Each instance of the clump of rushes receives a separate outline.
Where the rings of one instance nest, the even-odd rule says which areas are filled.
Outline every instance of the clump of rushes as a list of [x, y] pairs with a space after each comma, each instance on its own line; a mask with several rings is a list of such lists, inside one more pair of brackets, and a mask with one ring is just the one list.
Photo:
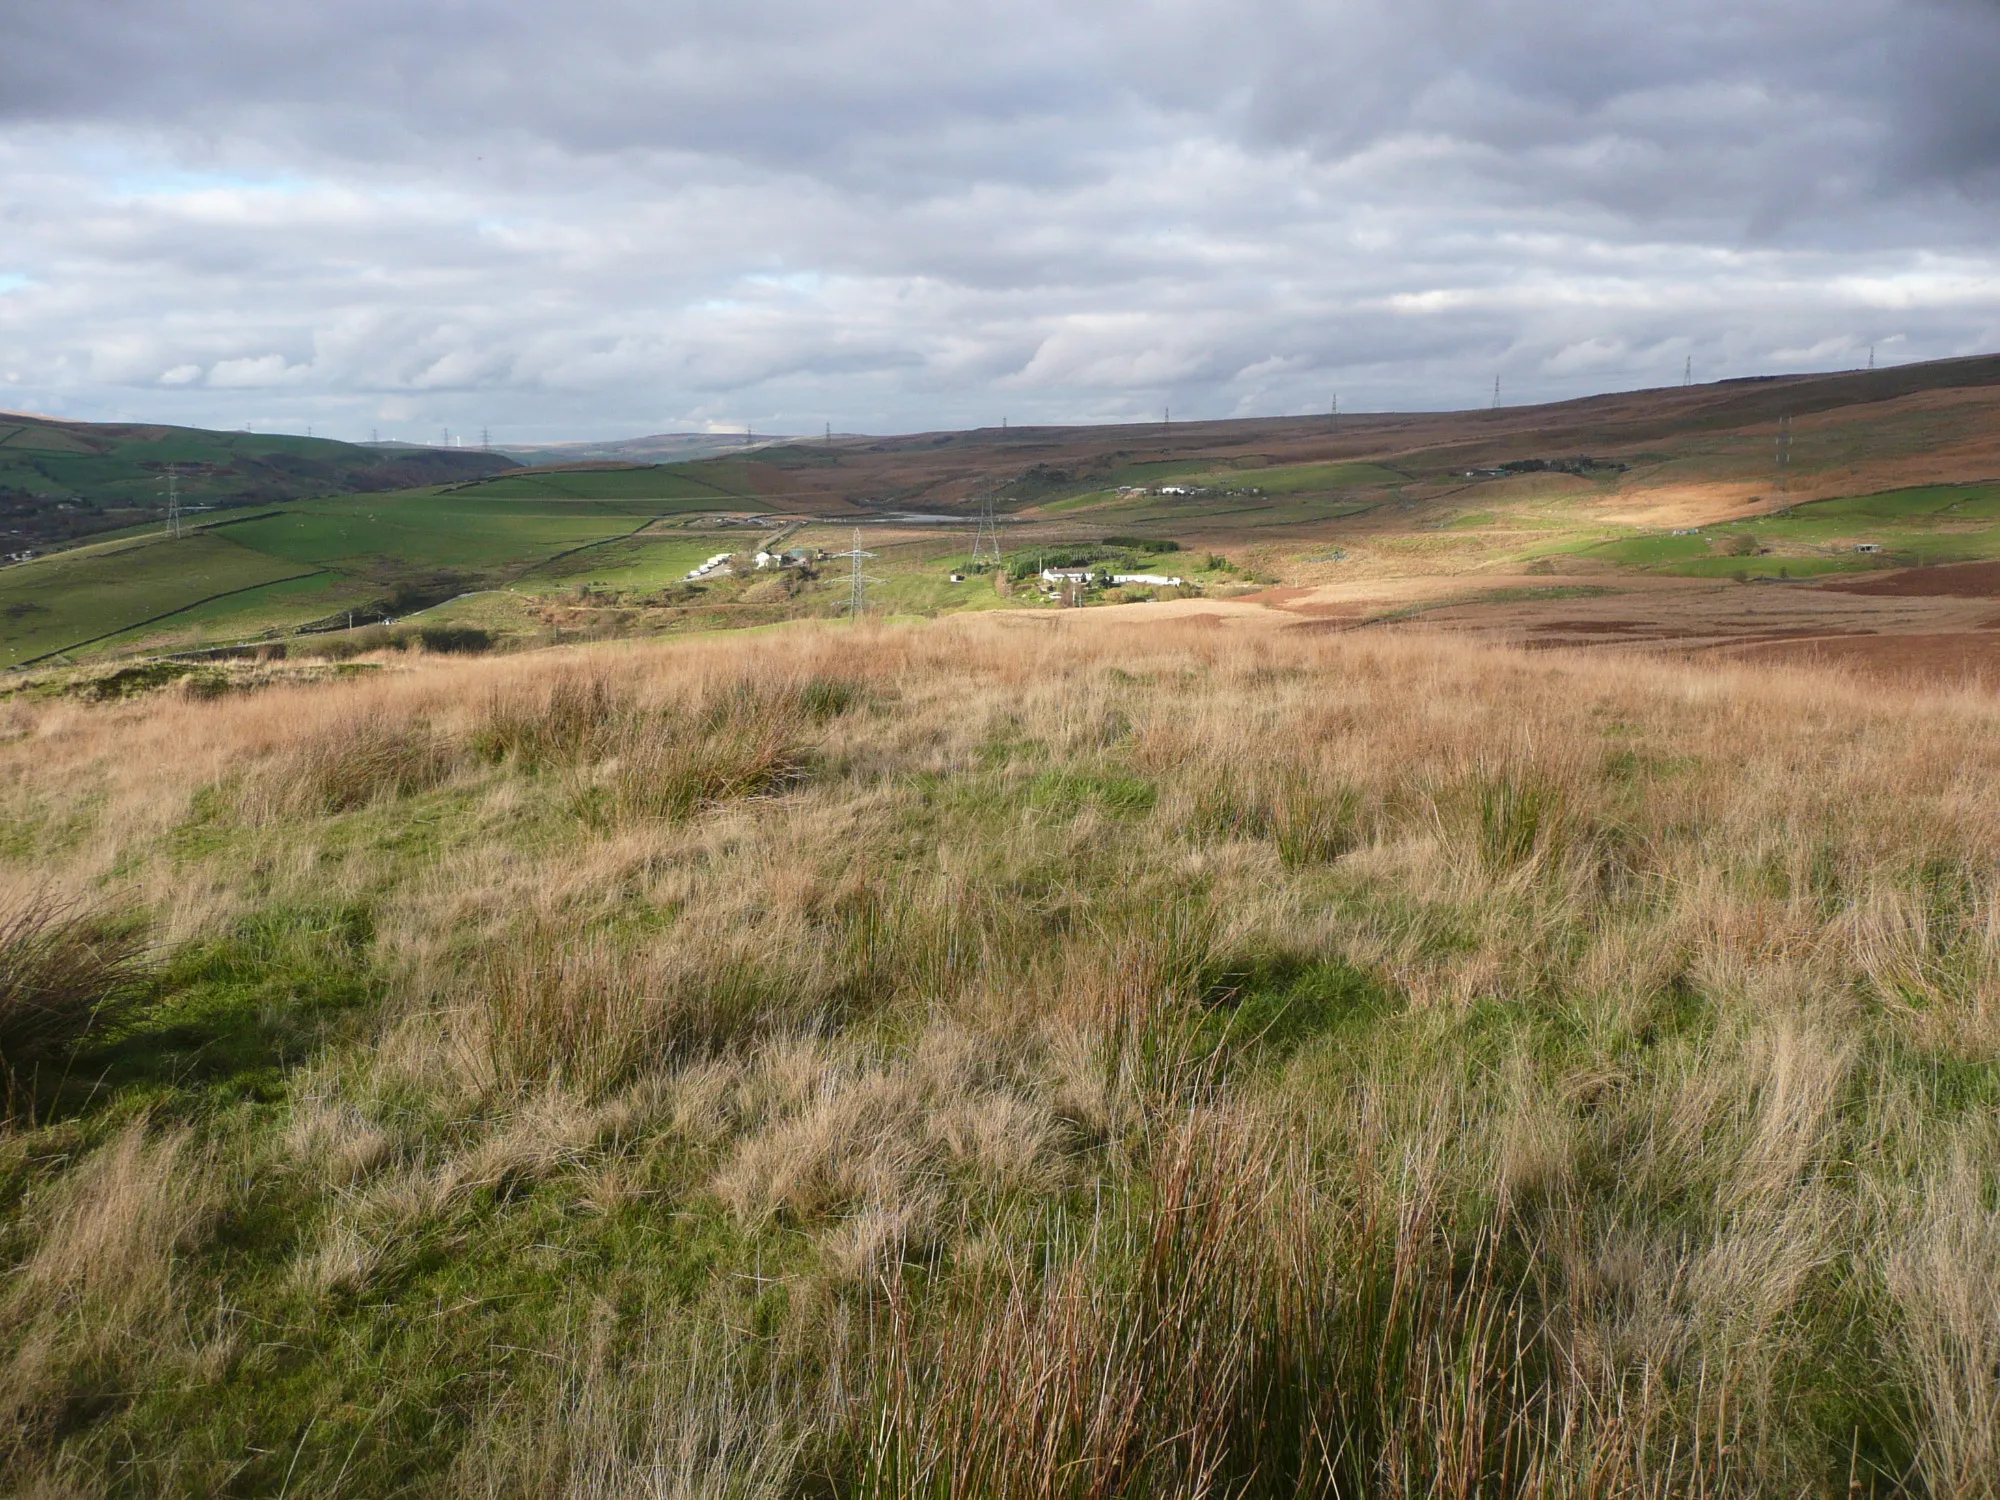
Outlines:
[[1304, 866], [1334, 860], [1361, 841], [1361, 800], [1357, 791], [1312, 768], [1293, 767], [1278, 775], [1273, 789], [1271, 827], [1281, 857], [1288, 866]]
[[423, 721], [401, 721], [381, 713], [371, 713], [330, 727], [301, 744], [281, 766], [282, 799], [297, 810], [335, 813], [352, 811], [379, 800], [392, 799], [425, 791], [445, 781], [459, 768], [460, 753], [448, 738]]
[[473, 747], [489, 761], [510, 761], [528, 772], [552, 766], [573, 765], [596, 758], [631, 711], [631, 704], [617, 695], [605, 676], [585, 671], [569, 670], [552, 676], [545, 684], [517, 685], [490, 698], [482, 722], [473, 735]]
[[53, 1067], [60, 1067], [87, 1036], [110, 1029], [128, 1017], [140, 998], [144, 976], [141, 933], [87, 909], [42, 896], [0, 913], [0, 1079], [7, 1116], [33, 1095], [38, 1077]]

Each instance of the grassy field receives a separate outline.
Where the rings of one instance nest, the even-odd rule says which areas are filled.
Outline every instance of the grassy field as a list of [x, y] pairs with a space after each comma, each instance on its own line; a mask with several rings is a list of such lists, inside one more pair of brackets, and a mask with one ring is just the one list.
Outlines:
[[[847, 597], [838, 562], [786, 577], [717, 574], [685, 587], [687, 570], [718, 551], [747, 551], [782, 525], [792, 544], [839, 555], [863, 528], [875, 610], [897, 616], [1023, 608], [1041, 595], [948, 581], [988, 500], [1013, 557], [1056, 556], [1115, 536], [1181, 544], [1184, 571], [1207, 591], [1258, 584], [1330, 591], [1296, 607], [1388, 621], [1440, 606], [1440, 578], [1472, 602], [1526, 574], [1626, 579], [1651, 624], [1608, 609], [1592, 639], [1719, 639], [1698, 614], [1719, 607], [1741, 637], [1759, 634], [1759, 610], [1721, 604], [1710, 583], [1822, 579], [1885, 568], [2000, 559], [2000, 443], [1994, 440], [1995, 362], [1977, 359], [1902, 371], [1625, 394], [1543, 408], [1152, 426], [1009, 429], [786, 444], [682, 463], [585, 465], [468, 476], [450, 486], [284, 501], [215, 529], [231, 545], [270, 560], [268, 573], [239, 557], [240, 590], [211, 590], [206, 575], [139, 549], [8, 570], [0, 588], [0, 663], [17, 664], [71, 651], [90, 656], [289, 640], [303, 650], [333, 621], [415, 620], [467, 593], [502, 644], [756, 625], [836, 613]], [[1792, 637], [1972, 630], [1979, 620], [1938, 606], [1858, 613], [1838, 604], [1761, 622]], [[100, 462], [111, 430], [43, 423], [0, 444], [71, 444], [77, 461]], [[1778, 415], [1795, 418], [1783, 489], [1772, 465]], [[1520, 636], [1563, 624], [1512, 610], [1490, 628]], [[241, 436], [145, 429], [149, 444], [222, 441]]]
[[512, 461], [495, 455], [456, 449], [381, 450], [321, 439], [281, 434], [260, 435], [141, 424], [97, 424], [0, 414], [0, 531], [8, 539], [7, 551], [49, 546], [159, 518], [166, 510], [168, 469], [175, 473], [182, 504], [200, 511], [357, 490], [384, 491], [511, 468]]
[[472, 659], [390, 653], [310, 683], [271, 663], [108, 704], [116, 683], [0, 703], [0, 1031], [8, 1120], [0, 1136], [0, 1490], [27, 1495], [854, 1496], [1987, 1495], [2000, 1484], [2000, 895], [2000, 710], [1986, 691], [1866, 689], [1828, 675], [1491, 650], [1436, 636], [1226, 630], [1098, 613], [765, 631]]
[[673, 580], [716, 549], [712, 537], [674, 532], [637, 537], [662, 509], [655, 502], [530, 500], [498, 498], [483, 490], [367, 495], [298, 502], [203, 527], [172, 543], [153, 530], [121, 543], [92, 545], [0, 571], [0, 665], [13, 666], [72, 650], [119, 651], [142, 645], [190, 646], [285, 629], [351, 609], [364, 618], [406, 614], [462, 592], [512, 584], [535, 592], [588, 576], [621, 587], [657, 586]]
[[14, 666], [186, 609], [200, 600], [247, 599], [249, 592], [282, 580], [319, 572], [315, 565], [273, 556], [238, 544], [225, 533], [202, 532], [168, 545], [149, 542], [113, 543], [55, 555], [30, 566], [0, 570], [0, 665]]

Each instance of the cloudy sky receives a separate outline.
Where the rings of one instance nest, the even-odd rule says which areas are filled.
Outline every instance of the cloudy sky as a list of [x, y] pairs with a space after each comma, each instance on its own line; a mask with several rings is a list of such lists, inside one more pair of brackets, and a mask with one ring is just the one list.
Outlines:
[[1275, 413], [1483, 405], [1570, 395], [1695, 378], [1893, 362], [2000, 348], [2000, 0], [849, 0], [62, 0], [0, 1], [0, 408], [428, 440], [490, 428], [496, 443], [721, 428], [888, 431], [993, 423]]

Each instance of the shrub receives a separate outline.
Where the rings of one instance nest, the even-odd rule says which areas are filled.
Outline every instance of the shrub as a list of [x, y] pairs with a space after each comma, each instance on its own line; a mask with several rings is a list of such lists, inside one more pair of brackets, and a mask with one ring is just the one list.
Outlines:
[[449, 654], [473, 654], [487, 651], [494, 645], [494, 638], [490, 632], [482, 628], [471, 626], [434, 625], [421, 627], [415, 633], [415, 637], [426, 651]]

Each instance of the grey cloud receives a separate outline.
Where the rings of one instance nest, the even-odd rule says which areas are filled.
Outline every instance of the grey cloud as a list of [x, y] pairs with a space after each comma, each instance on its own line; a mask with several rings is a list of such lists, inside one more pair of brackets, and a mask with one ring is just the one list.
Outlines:
[[1690, 353], [1703, 375], [1748, 373], [1785, 359], [1851, 362], [1875, 339], [1915, 356], [1976, 348], [2000, 335], [2000, 283], [1991, 254], [2000, 115], [1983, 80], [2000, 60], [2000, 12], [1990, 0], [1698, 0], [1673, 8], [1560, 0], [1179, 0], [826, 6], [789, 0], [547, 4], [364, 0], [310, 7], [241, 0], [0, 0], [0, 402], [262, 422], [491, 424], [526, 439], [715, 420], [886, 427], [1037, 418], [1318, 408], [1338, 386], [1345, 405], [1476, 402], [1498, 368], [1520, 398], [1672, 378]]

